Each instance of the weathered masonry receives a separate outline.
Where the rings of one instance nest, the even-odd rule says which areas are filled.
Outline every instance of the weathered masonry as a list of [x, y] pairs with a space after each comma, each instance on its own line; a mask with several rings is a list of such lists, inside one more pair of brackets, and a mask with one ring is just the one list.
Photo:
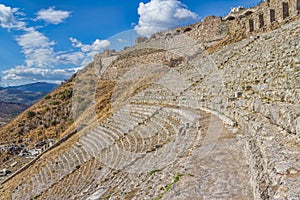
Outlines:
[[216, 42], [227, 36], [231, 33], [239, 33], [245, 36], [249, 34], [255, 34], [259, 32], [263, 32], [269, 29], [274, 29], [280, 24], [290, 20], [290, 19], [294, 18], [300, 14], [300, 0], [286, 0], [282, 1], [278, 0], [266, 0], [261, 2], [258, 6], [246, 9], [242, 7], [234, 8], [231, 11], [226, 17], [219, 17], [211, 16], [207, 17], [202, 21], [191, 25], [170, 30], [166, 32], [162, 32], [154, 34], [149, 40], [148, 42], [174, 36], [179, 34], [184, 33], [193, 38], [204, 43], [205, 48], [212, 45]]
[[[248, 22], [247, 24], [249, 24], [248, 29], [249, 32], [258, 31], [264, 27], [267, 26], [271, 25], [274, 23], [279, 23], [290, 18], [294, 17], [299, 14], [300, 8], [300, 0], [290, 0], [284, 1], [272, 0], [268, 0], [264, 2], [263, 2], [258, 6], [256, 8], [252, 8], [252, 10], [255, 9], [255, 11], [250, 15], [245, 17]], [[242, 21], [244, 20], [242, 16]], [[255, 24], [254, 28], [253, 24]]]
[[250, 32], [258, 31], [263, 28], [273, 24], [274, 23], [279, 23], [290, 18], [294, 17], [300, 13], [300, 0], [288, 0], [284, 1], [272, 0], [266, 0], [256, 7], [245, 9], [241, 7], [233, 9], [227, 16], [222, 19], [225, 21], [232, 21], [233, 24], [235, 20], [240, 22], [234, 26], [242, 26], [238, 28], [243, 28], [244, 25], [246, 25], [247, 29], [246, 31], [252, 33]]

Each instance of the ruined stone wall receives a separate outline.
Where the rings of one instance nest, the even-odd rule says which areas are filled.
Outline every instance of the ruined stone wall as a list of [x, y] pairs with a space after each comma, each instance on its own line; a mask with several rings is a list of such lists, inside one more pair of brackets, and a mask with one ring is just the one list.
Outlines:
[[298, 15], [297, 2], [300, 2], [297, 0], [288, 0], [282, 1], [274, 0], [270, 0], [269, 4], [270, 8], [275, 9], [276, 15], [276, 19], [280, 21], [283, 20], [283, 14], [284, 16], [283, 7], [285, 6], [283, 6], [285, 3], [288, 7], [288, 11], [289, 17], [292, 17]]
[[[256, 7], [247, 9], [242, 11], [238, 14], [234, 14], [231, 18], [222, 18], [222, 26], [226, 27], [232, 32], [236, 32], [237, 30], [245, 32], [246, 35], [252, 32], [262, 32], [266, 30], [266, 29], [274, 24], [277, 24], [282, 22], [287, 21], [295, 17], [299, 14], [300, 6], [300, 0], [288, 0], [284, 1], [274, 0], [266, 1], [261, 3]], [[194, 34], [199, 35], [202, 30], [208, 30], [207, 28], [220, 27], [220, 22], [215, 20], [210, 22], [212, 23], [208, 27], [207, 25], [208, 23], [204, 21], [200, 23], [205, 29], [197, 29]], [[214, 37], [215, 33], [213, 30], [210, 35], [207, 35], [207, 37]]]
[[298, 16], [297, 0], [289, 0], [283, 1], [273, 0], [269, 0], [271, 1], [266, 1], [262, 3], [257, 7], [256, 6], [256, 11], [250, 15], [244, 18], [242, 18], [243, 23], [247, 25], [247, 31], [251, 33], [250, 24], [250, 20], [253, 20], [254, 25], [254, 29], [253, 31], [264, 31], [265, 28], [268, 27], [272, 26], [272, 24], [280, 23], [289, 20], [294, 17]]
[[214, 16], [206, 17], [203, 21], [193, 24], [187, 26], [181, 27], [164, 32], [160, 32], [155, 34], [149, 39], [142, 42], [143, 43], [155, 42], [157, 40], [163, 39], [169, 36], [175, 36], [181, 34], [185, 34], [193, 38], [198, 40], [206, 46], [211, 46], [215, 44], [215, 42], [219, 41], [225, 38], [228, 34], [232, 34], [237, 32], [241, 33], [245, 36], [255, 33], [263, 32], [267, 30], [274, 29], [280, 24], [290, 20], [298, 15], [300, 10], [300, 0], [287, 0], [283, 1], [275, 0], [266, 0], [255, 7], [243, 10], [238, 13], [230, 14], [223, 18]]

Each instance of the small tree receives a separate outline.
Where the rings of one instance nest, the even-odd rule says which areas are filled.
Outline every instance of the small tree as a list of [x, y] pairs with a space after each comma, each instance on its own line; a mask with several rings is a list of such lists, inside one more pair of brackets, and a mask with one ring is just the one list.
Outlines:
[[34, 111], [27, 111], [26, 116], [28, 118], [32, 118], [37, 115], [36, 114]]

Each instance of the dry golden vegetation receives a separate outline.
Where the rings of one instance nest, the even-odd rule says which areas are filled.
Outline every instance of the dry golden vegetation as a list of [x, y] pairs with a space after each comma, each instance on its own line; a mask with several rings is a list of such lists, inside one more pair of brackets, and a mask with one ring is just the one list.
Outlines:
[[61, 86], [46, 96], [34, 105], [26, 110], [14, 120], [8, 124], [0, 130], [0, 144], [18, 143], [22, 142], [22, 140], [26, 138], [31, 140], [33, 144], [41, 139], [54, 138], [58, 138], [73, 122], [71, 113], [72, 101], [72, 87], [74, 83], [74, 76], [68, 81], [64, 82]]

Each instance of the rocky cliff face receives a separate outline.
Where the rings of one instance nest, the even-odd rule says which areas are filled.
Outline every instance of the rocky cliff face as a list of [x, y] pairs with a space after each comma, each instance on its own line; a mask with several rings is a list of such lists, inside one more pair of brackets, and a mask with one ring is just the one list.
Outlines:
[[24, 169], [2, 184], [0, 191], [2, 199], [239, 199], [300, 199], [300, 68], [300, 21], [295, 18], [294, 22], [278, 24], [278, 28], [272, 31], [257, 33], [234, 40], [226, 45], [223, 40], [228, 35], [221, 32], [217, 40], [202, 40], [191, 36], [189, 31], [142, 43], [110, 58], [95, 57], [95, 62], [78, 74], [73, 86], [73, 112], [76, 117], [77, 133], [45, 153]]

